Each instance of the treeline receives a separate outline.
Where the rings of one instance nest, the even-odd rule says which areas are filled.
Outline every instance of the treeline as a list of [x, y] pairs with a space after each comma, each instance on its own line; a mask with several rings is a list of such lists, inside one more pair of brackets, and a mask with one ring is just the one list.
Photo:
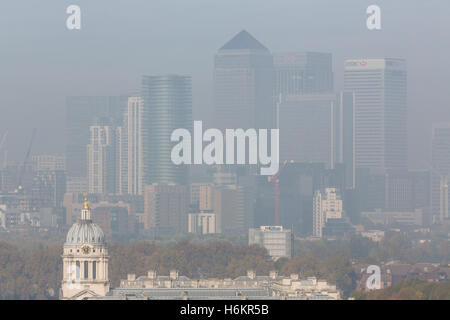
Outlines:
[[171, 269], [177, 269], [180, 275], [184, 275], [192, 278], [213, 277], [225, 278], [229, 277], [233, 278], [242, 275], [246, 275], [247, 270], [253, 269], [259, 274], [268, 274], [274, 268], [273, 263], [269, 258], [266, 250], [258, 246], [234, 245], [228, 242], [212, 242], [193, 244], [186, 241], [181, 241], [171, 247], [162, 247], [151, 243], [141, 242], [127, 245], [119, 244], [112, 244], [109, 249], [110, 255], [110, 279], [113, 286], [118, 286], [120, 279], [125, 279], [128, 273], [133, 273], [138, 276], [147, 274], [147, 270], [155, 270], [160, 275], [168, 275]]
[[[118, 286], [121, 279], [125, 279], [128, 273], [133, 273], [137, 276], [146, 275], [149, 270], [156, 270], [159, 275], [168, 275], [171, 269], [177, 269], [180, 274], [193, 278], [206, 278], [210, 277], [233, 278], [246, 274], [247, 270], [252, 269], [259, 275], [267, 275], [272, 270], [276, 270], [282, 275], [288, 276], [293, 273], [299, 273], [302, 277], [315, 276], [335, 284], [347, 297], [355, 288], [355, 277], [351, 261], [363, 262], [376, 264], [393, 259], [409, 263], [413, 263], [422, 261], [448, 263], [450, 256], [450, 249], [447, 243], [436, 241], [413, 247], [411, 240], [399, 233], [387, 234], [383, 241], [378, 243], [359, 237], [333, 241], [296, 241], [294, 259], [281, 259], [276, 262], [271, 261], [264, 248], [225, 241], [201, 241], [155, 242], [141, 241], [127, 244], [109, 243], [109, 273], [112, 287]], [[62, 243], [49, 238], [40, 240], [10, 242], [0, 241], [0, 299], [56, 299], [59, 293], [62, 276]]]
[[379, 290], [376, 290], [368, 293], [364, 292], [356, 291], [351, 294], [352, 297], [358, 300], [450, 300], [450, 282], [431, 283], [423, 280], [413, 279], [408, 279], [400, 282], [394, 286]]
[[0, 299], [53, 299], [57, 298], [62, 276], [61, 245], [53, 245], [45, 248], [28, 251], [18, 249], [16, 246], [4, 242], [0, 242]]
[[304, 256], [295, 257], [291, 259], [280, 259], [275, 263], [268, 257], [266, 249], [256, 246], [250, 246], [225, 242], [219, 242], [193, 243], [185, 241], [180, 241], [175, 246], [167, 248], [143, 242], [128, 245], [114, 244], [110, 247], [111, 258], [110, 263], [110, 276], [113, 286], [119, 285], [120, 279], [125, 279], [128, 273], [133, 273], [137, 275], [146, 275], [148, 270], [156, 270], [159, 275], [168, 275], [171, 269], [177, 269], [181, 275], [185, 275], [192, 278], [212, 277], [225, 278], [235, 278], [246, 274], [249, 269], [255, 270], [257, 275], [268, 275], [271, 270], [276, 270], [282, 275], [289, 276], [294, 273], [299, 274], [303, 277], [313, 276], [330, 281], [338, 286], [345, 294], [349, 294], [355, 287], [355, 279], [349, 258], [339, 253], [330, 254], [325, 259], [319, 259], [310, 253]]
[[[222, 241], [198, 243], [193, 243], [186, 241], [181, 241], [169, 246], [164, 246], [150, 242], [139, 242], [126, 245], [117, 243], [109, 243], [109, 273], [112, 287], [118, 286], [121, 279], [125, 279], [130, 272], [138, 276], [147, 274], [148, 270], [156, 270], [159, 275], [168, 275], [171, 269], [177, 269], [180, 275], [185, 275], [192, 278], [206, 278], [210, 277], [227, 278], [234, 278], [246, 274], [249, 269], [255, 270], [258, 275], [268, 275], [271, 270], [277, 270], [280, 274], [288, 276], [293, 273], [300, 273], [303, 277], [316, 276], [337, 284], [338, 288], [348, 293], [352, 291], [354, 286], [350, 260], [344, 255], [331, 255], [325, 259], [319, 259], [310, 254], [292, 259], [281, 259], [274, 263], [269, 257], [265, 249], [258, 246], [250, 246]], [[59, 293], [62, 276], [62, 244], [54, 244], [35, 249], [24, 249], [5, 242], [0, 242], [0, 299], [57, 299]]]
[[[195, 245], [185, 241], [181, 241], [170, 247], [165, 247], [146, 242], [140, 242], [127, 245], [113, 243], [109, 245], [109, 273], [112, 287], [118, 286], [121, 279], [125, 279], [128, 273], [134, 273], [138, 276], [147, 274], [147, 270], [156, 270], [159, 275], [168, 275], [171, 269], [177, 269], [181, 275], [185, 275], [189, 277], [217, 277], [221, 278], [242, 276], [250, 269], [254, 269], [259, 274], [268, 274], [273, 268], [273, 262], [268, 258], [266, 250], [257, 246], [233, 245], [228, 242], [212, 242]], [[0, 299], [58, 299], [62, 275], [62, 244], [53, 244], [42, 248], [30, 250], [28, 246], [24, 249], [0, 240]]]
[[353, 236], [346, 239], [330, 241], [324, 240], [316, 241], [300, 240], [295, 242], [295, 256], [304, 256], [310, 254], [319, 259], [325, 259], [330, 256], [339, 254], [344, 255], [357, 262], [373, 264], [379, 264], [394, 260], [413, 264], [423, 262], [446, 264], [450, 263], [450, 247], [447, 239], [435, 239], [429, 242], [418, 244], [413, 242], [406, 234], [398, 232], [387, 232], [383, 240], [378, 243], [371, 241], [370, 239], [359, 236]]

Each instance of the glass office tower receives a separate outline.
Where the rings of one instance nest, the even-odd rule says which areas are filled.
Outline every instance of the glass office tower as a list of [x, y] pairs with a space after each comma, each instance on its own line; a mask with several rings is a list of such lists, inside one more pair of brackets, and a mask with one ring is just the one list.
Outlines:
[[384, 171], [388, 169], [407, 169], [407, 73], [405, 60], [384, 58], [382, 59], [353, 59], [345, 61], [344, 90], [355, 94], [355, 145], [356, 167], [374, 169]]
[[188, 170], [187, 165], [176, 165], [171, 162], [171, 152], [173, 145], [170, 140], [173, 130], [180, 128], [184, 128], [192, 132], [192, 109], [191, 76], [173, 75], [163, 75], [159, 76], [144, 76], [142, 80], [142, 88], [141, 92], [144, 103], [144, 109], [147, 124], [143, 125], [148, 135], [148, 156], [145, 165], [147, 174], [145, 184], [161, 183], [168, 184], [187, 184], [188, 174]]

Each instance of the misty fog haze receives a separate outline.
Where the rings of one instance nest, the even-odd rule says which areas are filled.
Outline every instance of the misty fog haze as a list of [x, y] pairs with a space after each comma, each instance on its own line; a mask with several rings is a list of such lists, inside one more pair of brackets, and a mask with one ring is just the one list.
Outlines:
[[[337, 5], [335, 0], [307, 1], [220, 1], [107, 1], [77, 1], [82, 13], [82, 29], [73, 33], [65, 28], [66, 15], [65, 10], [73, 1], [42, 1], [38, 4], [20, 0], [0, 2], [0, 134], [8, 130], [7, 146], [10, 159], [22, 160], [33, 128], [38, 128], [33, 152], [65, 152], [65, 96], [90, 95], [119, 95], [139, 90], [141, 75], [174, 73], [192, 76], [194, 119], [208, 121], [212, 115], [213, 69], [213, 57], [220, 47], [242, 29], [247, 30], [272, 52], [315, 51], [332, 53], [334, 74], [335, 91], [342, 90], [344, 58], [389, 57], [406, 59], [408, 68], [409, 164], [411, 168], [425, 168], [429, 163], [431, 123], [437, 121], [450, 121], [450, 92], [449, 88], [450, 54], [448, 15], [450, 3], [442, 0], [416, 1], [389, 1], [343, 0]], [[382, 31], [367, 31], [365, 10], [370, 3], [380, 5], [382, 12]]]

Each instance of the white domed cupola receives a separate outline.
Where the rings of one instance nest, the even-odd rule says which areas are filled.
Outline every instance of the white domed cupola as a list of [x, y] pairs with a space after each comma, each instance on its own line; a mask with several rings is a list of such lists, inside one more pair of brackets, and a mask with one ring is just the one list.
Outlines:
[[110, 283], [108, 277], [108, 262], [109, 258], [104, 234], [101, 228], [91, 220], [91, 212], [87, 199], [87, 194], [84, 194], [84, 203], [81, 212], [81, 217], [68, 231], [64, 245], [63, 254], [63, 278], [61, 290], [61, 299], [82, 299], [91, 296], [104, 296], [109, 290]]
[[65, 247], [72, 246], [79, 246], [85, 244], [91, 244], [97, 246], [101, 246], [105, 245], [105, 236], [101, 228], [96, 224], [92, 222], [91, 217], [91, 211], [88, 204], [86, 194], [81, 212], [81, 219], [74, 223], [68, 232], [66, 238]]

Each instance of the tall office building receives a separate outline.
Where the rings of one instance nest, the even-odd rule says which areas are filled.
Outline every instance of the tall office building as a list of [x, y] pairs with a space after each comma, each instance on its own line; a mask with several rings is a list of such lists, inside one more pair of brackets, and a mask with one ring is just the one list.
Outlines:
[[354, 92], [355, 96], [355, 163], [357, 168], [364, 168], [385, 170], [390, 169], [407, 169], [407, 73], [405, 60], [399, 59], [384, 58], [382, 59], [353, 59], [345, 61], [344, 92]]
[[292, 52], [288, 53], [274, 53], [275, 80], [275, 91], [277, 98], [280, 94], [285, 95], [297, 95], [323, 93], [329, 93], [333, 92], [333, 83], [332, 56], [330, 53], [308, 52]]
[[274, 81], [273, 58], [268, 49], [247, 32], [243, 30], [221, 47], [215, 56], [214, 79], [215, 121], [215, 127], [222, 129], [249, 128], [274, 128], [274, 100], [273, 91]]
[[66, 189], [66, 176], [64, 171], [60, 170], [39, 170], [34, 177], [31, 192], [32, 201], [37, 208], [44, 208], [61, 207]]
[[348, 189], [353, 189], [356, 185], [355, 152], [355, 114], [354, 110], [355, 100], [355, 94], [352, 92], [340, 92], [338, 96], [338, 103], [337, 105], [338, 109], [335, 116], [335, 149], [336, 153], [335, 162], [343, 165], [345, 169], [345, 187]]
[[288, 95], [282, 96], [277, 105], [277, 126], [280, 130], [280, 162], [287, 160], [302, 163], [324, 163], [327, 168], [334, 168], [336, 164], [344, 164], [346, 177], [346, 188], [354, 188], [354, 114], [353, 110], [354, 104], [354, 94], [341, 91], [340, 95], [328, 94], [316, 94]]
[[33, 170], [38, 171], [66, 171], [66, 158], [64, 154], [41, 154], [32, 156]]
[[112, 194], [117, 193], [118, 161], [118, 151], [117, 142], [121, 140], [120, 133], [115, 126], [90, 126], [90, 142], [87, 147], [88, 152], [88, 188], [90, 193], [101, 193]]
[[326, 188], [323, 190], [317, 190], [314, 196], [313, 203], [313, 235], [317, 237], [323, 237], [323, 229], [329, 219], [342, 219], [343, 215], [343, 202], [339, 193], [336, 188]]
[[147, 160], [148, 139], [147, 130], [145, 126], [146, 122], [143, 99], [140, 97], [129, 97], [128, 104], [124, 117], [124, 126], [121, 152], [120, 181], [120, 193], [125, 194], [142, 195], [146, 173], [145, 160]]
[[324, 163], [327, 168], [333, 168], [335, 161], [335, 115], [337, 111], [336, 100], [336, 96], [332, 94], [318, 95], [291, 95], [283, 97], [281, 102], [277, 103], [277, 126], [280, 130], [280, 162], [282, 163], [286, 160], [301, 163]]
[[432, 152], [431, 157], [432, 161], [431, 178], [431, 209], [434, 222], [443, 222], [450, 218], [449, 209], [449, 190], [448, 186], [450, 173], [450, 123], [435, 123], [432, 128]]
[[[336, 188], [340, 190], [344, 190], [344, 174], [342, 166], [338, 165], [335, 169], [326, 169], [325, 163], [294, 163], [288, 162], [279, 176], [279, 201], [280, 205], [279, 210], [280, 220], [279, 224], [286, 228], [291, 228], [298, 235], [304, 237], [311, 235], [313, 228], [313, 197], [316, 190], [332, 187]], [[269, 181], [267, 177], [259, 176], [257, 185], [254, 215], [255, 226], [268, 225], [273, 224], [275, 220], [274, 215], [275, 193], [274, 183]]]
[[173, 145], [170, 140], [173, 130], [180, 128], [184, 128], [191, 131], [192, 125], [192, 112], [191, 79], [189, 76], [174, 75], [164, 75], [162, 76], [144, 76], [142, 82], [142, 97], [144, 101], [144, 108], [146, 115], [146, 122], [143, 126], [146, 130], [149, 138], [148, 147], [148, 161], [145, 161], [146, 180], [144, 184], [163, 183], [187, 184], [188, 174], [188, 169], [187, 165], [176, 165], [171, 162], [171, 152]]
[[145, 229], [154, 231], [157, 234], [174, 234], [187, 232], [188, 212], [188, 203], [187, 188], [186, 186], [176, 185], [153, 184], [144, 186], [144, 218], [143, 220]]
[[88, 160], [86, 146], [89, 142], [89, 135], [90, 137], [89, 126], [94, 125], [101, 124], [104, 119], [108, 119], [108, 123], [112, 121], [115, 125], [121, 125], [124, 111], [126, 107], [128, 96], [74, 96], [66, 98], [66, 135], [67, 141], [66, 145], [67, 169], [67, 175], [70, 177], [81, 177], [86, 178], [88, 172], [87, 161]]

